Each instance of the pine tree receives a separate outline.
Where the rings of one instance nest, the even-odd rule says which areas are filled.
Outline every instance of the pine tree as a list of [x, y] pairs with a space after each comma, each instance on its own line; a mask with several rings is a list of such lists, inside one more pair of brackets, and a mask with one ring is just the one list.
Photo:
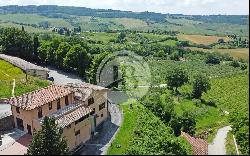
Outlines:
[[29, 146], [27, 153], [27, 155], [65, 155], [69, 154], [69, 150], [67, 146], [67, 143], [65, 139], [61, 137], [61, 133], [60, 129], [58, 129], [56, 124], [55, 123], [55, 119], [53, 118], [45, 117], [42, 125], [42, 129], [36, 132], [33, 137], [32, 140], [31, 144]]
[[39, 42], [38, 37], [36, 34], [33, 39], [34, 48], [33, 49], [34, 51], [33, 52], [35, 60], [36, 62], [38, 59], [38, 54]]

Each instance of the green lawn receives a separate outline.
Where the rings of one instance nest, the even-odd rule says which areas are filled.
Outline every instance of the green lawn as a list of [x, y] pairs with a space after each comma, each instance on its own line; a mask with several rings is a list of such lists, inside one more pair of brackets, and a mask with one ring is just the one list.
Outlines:
[[[123, 155], [129, 143], [133, 136], [133, 131], [135, 127], [138, 113], [135, 106], [136, 102], [134, 101], [129, 101], [122, 104], [121, 103], [121, 108], [123, 112], [123, 121], [119, 131], [117, 134], [115, 139], [112, 143], [112, 144], [108, 150], [107, 154], [110, 155]], [[133, 103], [134, 109], [130, 109], [128, 104], [130, 103]]]
[[15, 78], [16, 85], [15, 90], [15, 94], [16, 96], [29, 92], [33, 91], [39, 88], [44, 87], [49, 85], [49, 82], [45, 80], [40, 80], [39, 78], [31, 76], [28, 76], [28, 80], [26, 83], [26, 77], [23, 71], [20, 69], [12, 65], [5, 61], [1, 60], [0, 61], [0, 98], [7, 98], [11, 97], [12, 91], [13, 78], [14, 80]]

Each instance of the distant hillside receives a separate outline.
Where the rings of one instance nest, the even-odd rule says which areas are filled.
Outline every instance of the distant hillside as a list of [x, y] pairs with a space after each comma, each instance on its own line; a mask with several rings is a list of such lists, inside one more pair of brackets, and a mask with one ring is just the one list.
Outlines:
[[28, 6], [22, 6], [13, 5], [9, 6], [0, 6], [0, 27], [16, 27], [20, 28], [24, 26], [26, 30], [32, 33], [51, 33], [54, 28], [61, 29], [66, 29], [73, 30], [80, 27], [82, 31], [99, 31], [104, 32], [116, 30], [128, 30], [148, 32], [154, 32], [159, 31], [163, 32], [170, 31], [178, 32], [186, 34], [209, 35], [222, 36], [235, 34], [241, 36], [248, 37], [249, 29], [248, 15], [212, 15], [208, 16], [194, 15], [170, 14], [165, 14], [150, 12], [136, 12], [105, 9], [93, 9], [82, 7], [74, 7], [64, 6], [48, 5], [36, 6], [32, 5]]
[[[132, 18], [144, 20], [151, 20], [157, 22], [165, 22], [166, 20], [166, 16], [170, 14], [165, 14], [150, 12], [137, 12], [125, 11], [106, 9], [93, 9], [82, 7], [57, 6], [55, 5], [45, 5], [37, 6], [33, 5], [25, 6], [9, 5], [11, 6], [4, 6], [0, 7], [0, 13], [34, 13], [49, 17], [58, 18], [58, 17], [63, 18], [69, 18], [68, 14], [69, 15], [84, 16], [91, 16], [105, 18]], [[172, 14], [170, 15], [173, 17], [178, 18], [182, 18], [200, 21], [206, 22], [219, 23], [224, 23], [237, 24], [244, 25], [249, 24], [249, 16], [247, 15], [208, 15], [210, 16], [193, 15]]]

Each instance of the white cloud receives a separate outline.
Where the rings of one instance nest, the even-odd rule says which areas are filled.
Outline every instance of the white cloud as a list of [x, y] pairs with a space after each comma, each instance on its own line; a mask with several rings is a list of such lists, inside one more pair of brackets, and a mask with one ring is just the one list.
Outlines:
[[113, 9], [122, 10], [139, 11], [151, 11], [165, 13], [171, 13], [194, 14], [249, 14], [249, 0], [237, 0], [239, 1], [233, 0], [55, 0], [51, 1], [47, 0], [0, 0], [0, 5], [50, 5], [48, 4], [54, 5], [77, 6], [81, 6], [93, 8]]

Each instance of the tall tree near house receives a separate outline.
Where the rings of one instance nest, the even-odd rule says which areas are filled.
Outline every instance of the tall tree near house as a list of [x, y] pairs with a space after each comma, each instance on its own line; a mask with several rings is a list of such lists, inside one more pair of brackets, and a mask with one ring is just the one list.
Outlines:
[[75, 44], [77, 45], [72, 46], [66, 55], [65, 59], [64, 57], [63, 65], [65, 69], [70, 70], [76, 71], [80, 76], [85, 77], [86, 75], [85, 70], [86, 70], [89, 63], [89, 57], [85, 48], [81, 47], [81, 45], [79, 44]]
[[56, 61], [57, 67], [62, 68], [63, 68], [63, 60], [67, 53], [70, 49], [70, 47], [71, 47], [69, 43], [65, 42], [63, 42], [59, 44], [59, 46], [56, 51]]
[[8, 28], [5, 28], [3, 31], [0, 35], [0, 45], [2, 45], [3, 53], [10, 55], [16, 56], [27, 60], [31, 60], [33, 51], [33, 45], [32, 38], [26, 31], [22, 31], [16, 28], [12, 27]]
[[60, 135], [62, 134], [58, 127], [57, 126], [54, 118], [45, 117], [42, 125], [42, 129], [34, 133], [31, 144], [29, 146], [27, 151], [27, 155], [65, 155], [69, 154], [69, 149], [68, 149], [66, 140]]

